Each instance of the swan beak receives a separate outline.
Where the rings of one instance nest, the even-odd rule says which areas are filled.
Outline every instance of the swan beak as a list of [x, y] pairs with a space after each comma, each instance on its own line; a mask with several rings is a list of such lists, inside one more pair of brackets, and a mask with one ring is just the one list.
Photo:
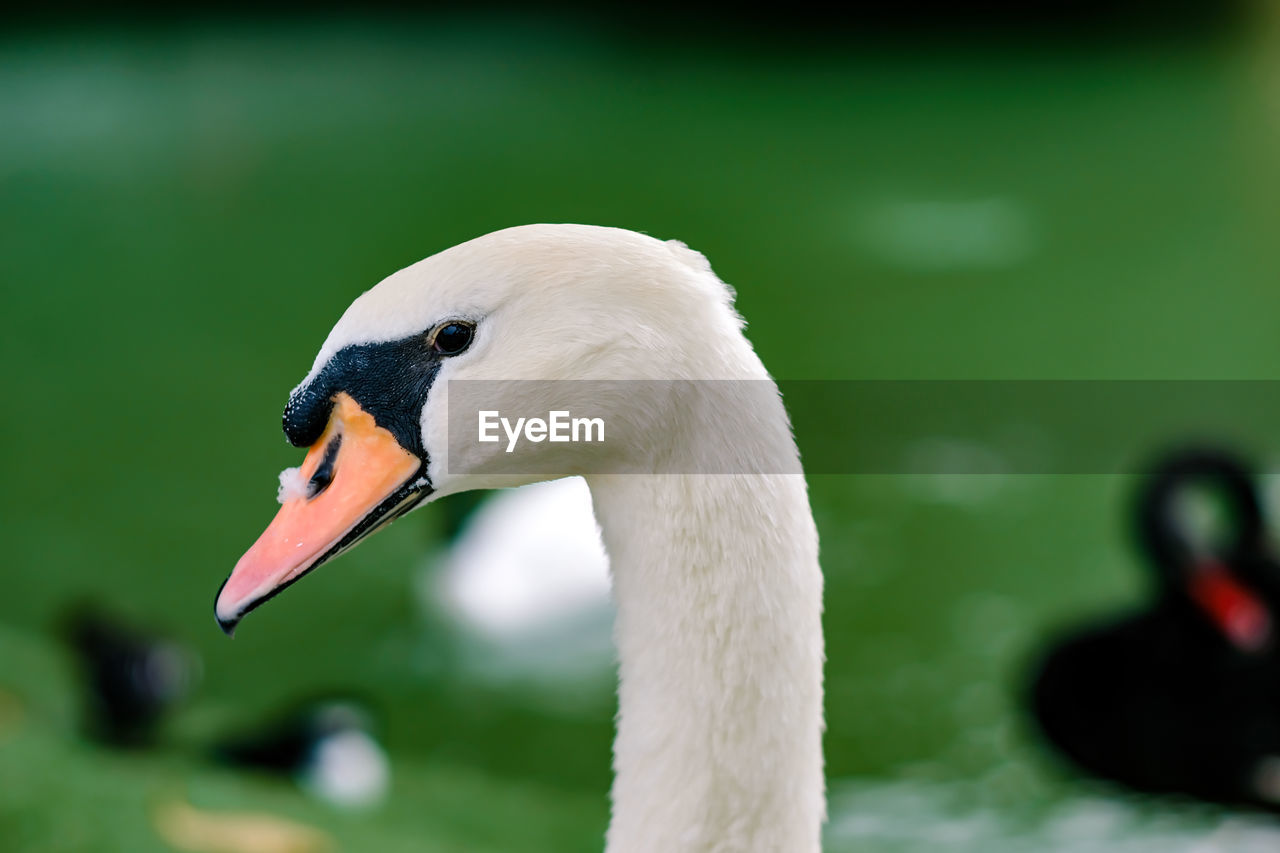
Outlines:
[[236, 565], [219, 592], [214, 610], [219, 624], [229, 635], [244, 615], [323, 562], [349, 548], [375, 530], [412, 508], [429, 492], [420, 458], [402, 447], [390, 431], [383, 428], [347, 394], [338, 393], [328, 425], [318, 441], [311, 446], [300, 468], [282, 474], [281, 507], [272, 522]]

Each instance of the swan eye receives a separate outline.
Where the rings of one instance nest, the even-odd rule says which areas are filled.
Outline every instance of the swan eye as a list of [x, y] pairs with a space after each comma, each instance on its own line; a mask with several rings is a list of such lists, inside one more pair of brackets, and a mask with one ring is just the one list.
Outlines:
[[436, 352], [443, 355], [455, 355], [465, 350], [471, 344], [474, 334], [474, 328], [473, 324], [457, 321], [452, 321], [438, 327], [431, 337], [431, 348]]

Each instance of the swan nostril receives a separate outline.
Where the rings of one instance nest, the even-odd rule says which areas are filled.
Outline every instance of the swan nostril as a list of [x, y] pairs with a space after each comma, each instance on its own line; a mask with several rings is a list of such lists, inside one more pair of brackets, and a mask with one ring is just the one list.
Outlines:
[[325, 450], [324, 457], [308, 482], [307, 499], [313, 499], [324, 491], [331, 483], [334, 477], [336, 460], [341, 445], [342, 435], [337, 435], [329, 443]]

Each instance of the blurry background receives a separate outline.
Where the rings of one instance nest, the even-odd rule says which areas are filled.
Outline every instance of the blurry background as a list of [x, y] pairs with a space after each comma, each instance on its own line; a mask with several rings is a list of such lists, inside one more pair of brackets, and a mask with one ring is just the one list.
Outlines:
[[[0, 426], [0, 526], [0, 847], [12, 851], [167, 851], [155, 822], [166, 803], [269, 812], [318, 828], [344, 851], [593, 851], [602, 847], [614, 703], [605, 614], [586, 614], [514, 643], [470, 627], [437, 594], [449, 508], [437, 505], [409, 517], [258, 613], [230, 643], [213, 623], [217, 585], [274, 512], [275, 473], [301, 458], [280, 436], [279, 411], [332, 323], [356, 294], [418, 258], [499, 227], [538, 221], [612, 224], [687, 241], [737, 290], [751, 338], [775, 377], [795, 379], [1280, 378], [1280, 18], [1265, 4], [1110, 3], [1033, 16], [991, 5], [826, 19], [725, 18], [664, 5], [612, 16], [567, 4], [547, 13], [194, 13], [181, 17], [33, 13], [0, 29], [0, 351], [7, 404]], [[1133, 800], [1072, 776], [1035, 745], [1015, 701], [1024, 665], [1038, 637], [1072, 617], [1137, 601], [1145, 582], [1124, 534], [1131, 479], [1118, 476], [900, 476], [811, 477], [827, 575], [829, 850], [1084, 850], [1275, 849], [1280, 835], [1264, 818]], [[388, 798], [375, 808], [342, 811], [275, 780], [211, 765], [201, 745], [296, 698], [329, 689], [358, 692], [375, 707], [392, 765]], [[192, 648], [203, 674], [154, 749], [119, 752], [92, 745], [80, 731], [79, 677], [57, 632], [61, 613], [86, 597]]]

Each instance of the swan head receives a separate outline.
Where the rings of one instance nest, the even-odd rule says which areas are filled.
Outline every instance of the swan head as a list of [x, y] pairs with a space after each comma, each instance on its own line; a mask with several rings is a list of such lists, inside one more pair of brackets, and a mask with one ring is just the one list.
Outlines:
[[[626, 230], [574, 225], [532, 225], [496, 232], [454, 247], [397, 272], [357, 298], [330, 332], [305, 379], [292, 391], [283, 418], [285, 435], [294, 446], [309, 448], [301, 467], [282, 474], [279, 513], [225, 581], [216, 601], [217, 620], [229, 634], [243, 615], [310, 571], [412, 509], [441, 495], [472, 488], [508, 487], [583, 472], [573, 464], [578, 445], [536, 442], [473, 444], [450, 460], [448, 387], [468, 387], [464, 380], [502, 380], [504, 409], [539, 411], [539, 389], [548, 380], [760, 379], [768, 377], [741, 333], [742, 321], [732, 307], [732, 291], [713, 274], [704, 257], [676, 242], [665, 242]], [[618, 393], [595, 395], [590, 413], [614, 427], [607, 447], [633, 448], [662, 424], [662, 413]]]

